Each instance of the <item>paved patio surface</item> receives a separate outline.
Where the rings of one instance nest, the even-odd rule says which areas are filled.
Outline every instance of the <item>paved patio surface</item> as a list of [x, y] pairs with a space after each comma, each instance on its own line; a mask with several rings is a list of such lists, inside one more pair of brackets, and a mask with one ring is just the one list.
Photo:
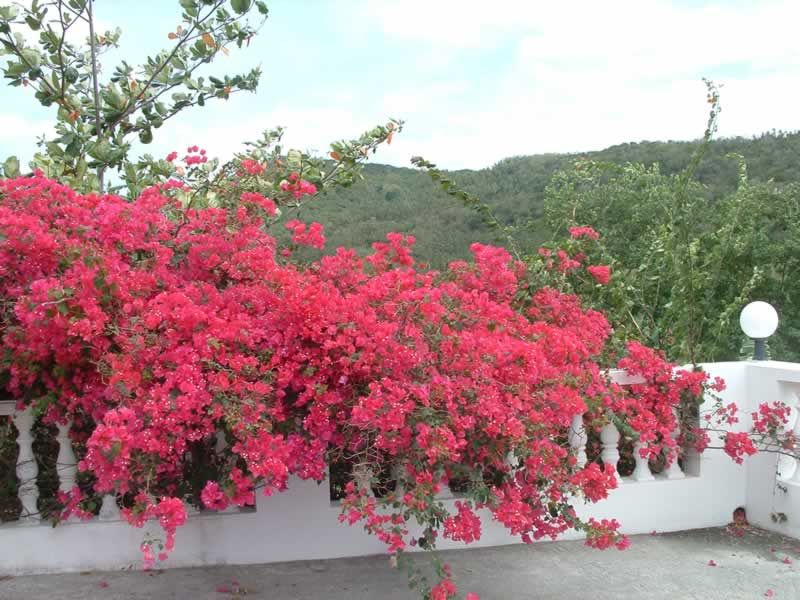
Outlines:
[[[441, 554], [451, 564], [461, 593], [474, 590], [483, 599], [586, 600], [756, 600], [769, 597], [779, 600], [800, 600], [800, 542], [752, 528], [739, 537], [724, 529], [707, 529], [688, 532], [634, 537], [629, 551], [587, 549], [581, 542], [562, 542], [445, 552]], [[309, 561], [265, 565], [184, 568], [153, 572], [105, 572], [0, 578], [0, 600], [130, 599], [139, 600], [317, 600], [412, 600], [417, 597], [408, 589], [404, 574], [390, 568], [386, 556], [322, 561]]]

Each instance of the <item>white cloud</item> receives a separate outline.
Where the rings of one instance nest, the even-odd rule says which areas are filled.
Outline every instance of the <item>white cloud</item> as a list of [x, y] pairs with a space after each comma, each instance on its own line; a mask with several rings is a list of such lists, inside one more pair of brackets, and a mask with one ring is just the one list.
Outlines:
[[706, 3], [680, 3], [657, 0], [628, 0], [612, 3], [578, 1], [536, 2], [496, 0], [490, 4], [476, 0], [369, 0], [367, 14], [379, 24], [387, 36], [429, 45], [452, 58], [471, 51], [470, 57], [503, 43], [517, 48], [507, 67], [507, 75], [491, 90], [482, 89], [485, 99], [479, 110], [461, 107], [456, 98], [446, 107], [425, 101], [427, 90], [397, 90], [396, 97], [411, 96], [409, 122], [419, 119], [434, 125], [423, 134], [410, 136], [409, 145], [450, 167], [484, 167], [508, 155], [599, 149], [617, 143], [647, 139], [694, 139], [703, 134], [707, 112], [702, 76], [714, 76], [723, 85], [720, 135], [753, 135], [768, 129], [800, 129], [800, 118], [795, 109], [800, 101], [800, 84], [796, 83], [800, 52], [794, 28], [800, 17], [800, 3], [779, 1]]

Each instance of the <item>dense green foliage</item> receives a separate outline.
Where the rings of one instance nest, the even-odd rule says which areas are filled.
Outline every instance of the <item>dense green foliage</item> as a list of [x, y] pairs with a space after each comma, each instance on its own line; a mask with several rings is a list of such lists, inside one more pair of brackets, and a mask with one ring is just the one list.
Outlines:
[[[441, 267], [454, 258], [467, 258], [469, 244], [474, 241], [490, 241], [494, 236], [484, 228], [479, 216], [466, 209], [433, 186], [427, 176], [415, 169], [369, 164], [364, 171], [365, 179], [349, 189], [338, 189], [321, 198], [313, 209], [313, 218], [326, 225], [330, 249], [342, 244], [366, 250], [372, 241], [381, 240], [387, 231], [401, 231], [414, 234], [418, 240], [415, 252], [419, 259]], [[658, 164], [663, 175], [673, 175], [686, 168], [698, 142], [635, 142], [616, 146], [600, 151], [577, 154], [549, 154], [507, 158], [488, 169], [455, 171], [450, 174], [460, 187], [476, 195], [492, 207], [499, 220], [511, 224], [523, 225], [532, 219], [535, 228], [524, 237], [534, 251], [537, 244], [549, 238], [550, 232], [542, 219], [545, 190], [556, 171], [568, 168], [577, 160], [583, 158], [620, 164], [630, 163]], [[696, 178], [704, 187], [704, 193], [710, 198], [718, 198], [737, 189], [737, 161], [726, 156], [731, 153], [739, 154], [746, 160], [750, 182], [774, 180], [777, 184], [800, 181], [800, 133], [771, 132], [755, 138], [715, 139], [697, 170]]]

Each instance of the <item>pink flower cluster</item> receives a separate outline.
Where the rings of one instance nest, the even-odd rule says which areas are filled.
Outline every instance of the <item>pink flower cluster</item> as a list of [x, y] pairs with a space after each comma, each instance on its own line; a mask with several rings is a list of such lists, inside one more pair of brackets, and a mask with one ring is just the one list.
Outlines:
[[292, 194], [296, 200], [304, 196], [309, 195], [314, 196], [317, 192], [316, 186], [307, 181], [301, 179], [298, 173], [291, 173], [285, 181], [281, 182], [280, 187], [281, 190]]
[[621, 524], [615, 519], [602, 519], [600, 522], [593, 518], [589, 518], [586, 529], [587, 537], [586, 543], [591, 547], [602, 549], [606, 549], [613, 546], [620, 550], [627, 549], [630, 545], [630, 540], [625, 536], [618, 533]]
[[[610, 412], [636, 430], [650, 457], [664, 451], [675, 457], [675, 409], [683, 392], [701, 392], [705, 375], [683, 372], [673, 379], [671, 366], [653, 350], [632, 343], [622, 366], [646, 382], [626, 390], [609, 383], [598, 363], [612, 329], [602, 313], [584, 308], [577, 297], [549, 288], [529, 290], [526, 269], [501, 248], [474, 243], [471, 261], [455, 261], [442, 273], [415, 266], [412, 237], [393, 232], [366, 257], [342, 248], [305, 266], [281, 260], [263, 219], [275, 214], [274, 201], [247, 191], [236, 209], [184, 209], [161, 188], [149, 188], [131, 203], [113, 195], [81, 195], [40, 175], [0, 181], [0, 278], [7, 389], [16, 398], [51, 398], [44, 411], [49, 422], [68, 418], [93, 424], [80, 469], [93, 473], [97, 492], [115, 492], [126, 497], [125, 517], [135, 526], [156, 518], [167, 534], [166, 553], [172, 549], [177, 529], [186, 520], [186, 475], [195, 453], [214, 450], [218, 434], [228, 440], [216, 463], [218, 472], [193, 492], [209, 510], [254, 504], [257, 485], [267, 494], [286, 489], [290, 475], [322, 481], [331, 456], [367, 461], [372, 474], [391, 469], [401, 492], [377, 499], [361, 478], [346, 485], [341, 520], [361, 524], [396, 553], [411, 545], [432, 547], [441, 530], [447, 538], [472, 543], [482, 535], [476, 510], [484, 510], [525, 541], [557, 536], [573, 526], [585, 529], [591, 546], [626, 546], [615, 521], [581, 523], [570, 504], [575, 494], [597, 502], [617, 485], [612, 469], [578, 465], [573, 451], [563, 443], [576, 416], [601, 425]], [[436, 497], [442, 480], [456, 472], [468, 475], [482, 501], [458, 503], [452, 515]], [[324, 248], [322, 225], [287, 222], [295, 243]], [[292, 175], [281, 188], [297, 197], [317, 193], [313, 186]], [[431, 590], [431, 597], [450, 598], [457, 592], [447, 573]], [[411, 534], [410, 520], [423, 524], [423, 532]], [[737, 453], [749, 450], [734, 438]]]
[[243, 205], [252, 205], [261, 208], [267, 215], [271, 217], [275, 216], [277, 212], [277, 208], [274, 201], [256, 192], [243, 192], [240, 197], [240, 199]]
[[589, 265], [586, 269], [589, 274], [594, 278], [596, 282], [602, 285], [605, 285], [609, 283], [611, 276], [611, 270], [609, 266], [603, 265]]
[[587, 226], [577, 226], [569, 229], [570, 236], [574, 239], [578, 239], [585, 238], [591, 240], [598, 240], [600, 236], [598, 232], [591, 227]]
[[187, 155], [183, 157], [183, 162], [188, 166], [197, 165], [205, 163], [209, 160], [206, 154], [206, 150], [199, 148], [196, 144], [187, 148]]
[[256, 176], [263, 174], [266, 170], [264, 165], [255, 160], [247, 158], [241, 161], [242, 168], [250, 175]]
[[297, 245], [306, 246], [323, 250], [325, 246], [325, 239], [323, 226], [315, 221], [309, 225], [298, 220], [290, 220], [284, 226], [292, 232], [292, 242]]

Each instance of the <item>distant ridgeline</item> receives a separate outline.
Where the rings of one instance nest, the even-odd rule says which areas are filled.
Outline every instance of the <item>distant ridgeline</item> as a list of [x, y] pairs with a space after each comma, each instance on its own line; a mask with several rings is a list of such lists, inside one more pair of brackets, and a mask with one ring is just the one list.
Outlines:
[[[477, 214], [469, 211], [438, 189], [425, 174], [414, 169], [375, 164], [365, 167], [365, 180], [348, 189], [338, 189], [320, 198], [302, 217], [325, 224], [329, 252], [340, 246], [353, 247], [364, 253], [369, 251], [371, 242], [382, 240], [387, 232], [396, 231], [414, 234], [417, 239], [415, 254], [418, 260], [440, 268], [452, 260], [467, 257], [469, 244], [475, 241], [487, 243], [494, 241]], [[541, 221], [545, 189], [555, 171], [569, 168], [577, 159], [584, 158], [621, 164], [628, 163], [658, 164], [662, 173], [673, 174], [686, 167], [698, 142], [670, 142], [631, 143], [614, 146], [601, 151], [571, 154], [548, 154], [507, 158], [488, 169], [455, 171], [450, 174], [458, 185], [492, 206], [496, 216], [504, 222], [517, 224]], [[800, 133], [770, 132], [755, 138], [731, 138], [715, 140], [697, 172], [697, 177], [707, 188], [711, 199], [735, 190], [737, 178], [737, 161], [725, 157], [730, 153], [742, 154], [747, 162], [749, 178], [763, 182], [772, 178], [776, 183], [800, 182]], [[533, 247], [550, 236], [542, 223], [523, 240]], [[447, 157], [426, 156], [435, 162]]]

